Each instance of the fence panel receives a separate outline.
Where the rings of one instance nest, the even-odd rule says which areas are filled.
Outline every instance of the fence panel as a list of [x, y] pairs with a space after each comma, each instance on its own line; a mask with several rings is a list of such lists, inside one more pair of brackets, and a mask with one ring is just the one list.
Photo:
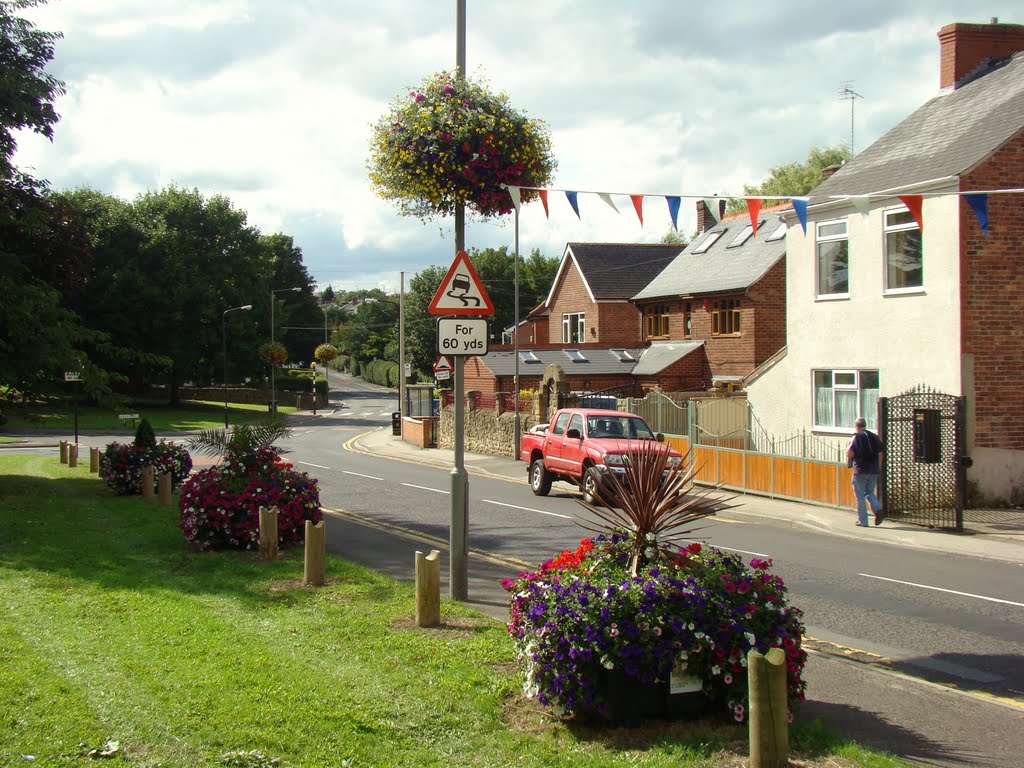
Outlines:
[[832, 506], [836, 506], [838, 502], [837, 494], [838, 490], [838, 475], [839, 465], [829, 464], [807, 461], [805, 465], [806, 477], [806, 500]]
[[801, 459], [785, 457], [773, 457], [774, 477], [774, 485], [773, 490], [775, 495], [797, 499], [803, 498], [804, 490], [803, 484], [804, 466], [805, 462]]
[[745, 489], [766, 494], [771, 494], [773, 490], [772, 464], [771, 457], [762, 454], [746, 453]]
[[719, 472], [719, 481], [723, 486], [744, 489], [744, 455], [743, 451], [723, 450], [718, 450]]
[[718, 469], [718, 457], [720, 452], [717, 449], [695, 445], [693, 448], [693, 464], [697, 469], [694, 479], [696, 482], [710, 484], [718, 484], [719, 480]]

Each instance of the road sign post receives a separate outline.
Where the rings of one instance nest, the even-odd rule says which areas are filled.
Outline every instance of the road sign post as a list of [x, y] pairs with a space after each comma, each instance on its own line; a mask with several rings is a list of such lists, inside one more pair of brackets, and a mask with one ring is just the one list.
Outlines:
[[438, 351], [443, 360], [449, 355], [454, 361], [455, 431], [454, 440], [454, 466], [451, 473], [450, 497], [451, 503], [449, 546], [449, 594], [452, 599], [468, 600], [468, 476], [464, 464], [465, 403], [464, 380], [464, 357], [468, 355], [482, 355], [487, 353], [487, 321], [483, 318], [494, 314], [494, 306], [465, 251], [460, 249], [427, 309], [430, 314], [442, 316], [438, 321]]

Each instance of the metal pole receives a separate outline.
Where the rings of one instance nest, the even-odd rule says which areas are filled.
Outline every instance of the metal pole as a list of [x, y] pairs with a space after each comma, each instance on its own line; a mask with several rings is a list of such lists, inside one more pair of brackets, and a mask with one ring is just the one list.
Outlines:
[[514, 339], [514, 378], [513, 382], [514, 394], [514, 439], [517, 443], [512, 447], [516, 461], [521, 460], [519, 447], [521, 423], [520, 414], [519, 354], [519, 316], [520, 312], [519, 301], [519, 209], [517, 205], [514, 209], [514, 323], [513, 327]]
[[274, 308], [275, 301], [274, 296], [274, 292], [272, 289], [270, 293], [271, 299], [270, 305], [271, 315], [271, 383], [272, 394], [271, 399], [271, 419], [275, 418], [277, 413], [276, 394], [276, 364], [273, 358], [273, 346], [275, 339]]
[[454, 600], [468, 600], [468, 477], [464, 464], [464, 433], [465, 415], [464, 356], [454, 356], [455, 399], [454, 454], [454, 467], [451, 473], [451, 495], [449, 596]]
[[224, 310], [222, 317], [222, 330], [223, 378], [224, 412], [224, 427], [226, 432], [229, 426], [228, 421], [227, 379], [227, 359], [226, 336], [226, 315], [231, 310]]
[[[451, 473], [450, 563], [449, 584], [449, 594], [452, 599], [468, 600], [468, 478], [464, 464], [464, 415], [465, 403], [463, 361], [462, 356], [454, 356], [455, 404], [454, 468]], [[466, 0], [457, 0], [456, 76], [461, 79], [465, 77], [466, 63]], [[455, 240], [456, 252], [465, 251], [465, 206], [460, 204], [455, 207]]]
[[405, 362], [405, 342], [404, 319], [404, 271], [400, 271], [399, 319], [399, 366], [400, 372], [399, 395], [400, 400], [399, 407], [399, 411], [403, 420], [406, 415], [406, 385]]

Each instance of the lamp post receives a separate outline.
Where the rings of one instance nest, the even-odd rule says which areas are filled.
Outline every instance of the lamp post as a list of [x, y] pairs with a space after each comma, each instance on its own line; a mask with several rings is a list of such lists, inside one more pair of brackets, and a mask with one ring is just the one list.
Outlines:
[[249, 304], [224, 310], [222, 317], [222, 342], [223, 364], [224, 413], [225, 433], [229, 427], [228, 418], [227, 381], [228, 378], [227, 367], [226, 321], [226, 317], [229, 312], [242, 310], [247, 311], [252, 309], [252, 305]]
[[[271, 344], [275, 342], [275, 330], [274, 315], [275, 301], [274, 297], [277, 292], [289, 292], [300, 291], [302, 287], [290, 287], [292, 288], [273, 289], [270, 291], [271, 297], [270, 306], [271, 314], [270, 318]], [[271, 359], [271, 387], [272, 391], [271, 408], [271, 413], [272, 417], [277, 415], [276, 390], [276, 363]]]

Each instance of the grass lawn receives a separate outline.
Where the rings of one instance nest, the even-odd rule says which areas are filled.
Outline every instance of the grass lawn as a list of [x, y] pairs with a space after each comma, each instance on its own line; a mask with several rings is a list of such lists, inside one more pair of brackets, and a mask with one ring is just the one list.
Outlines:
[[[116, 497], [84, 467], [69, 469], [51, 457], [0, 455], [0, 724], [0, 765], [84, 766], [97, 764], [88, 752], [118, 746], [110, 765], [186, 767], [229, 765], [265, 766], [277, 757], [282, 767], [459, 766], [653, 766], [733, 768], [747, 765], [746, 729], [715, 719], [692, 724], [654, 722], [637, 729], [597, 729], [562, 720], [521, 699], [511, 643], [502, 624], [445, 601], [441, 629], [418, 629], [413, 622], [413, 587], [329, 556], [326, 588], [302, 588], [302, 550], [287, 551], [276, 563], [260, 563], [252, 553], [199, 553], [187, 546], [177, 526], [177, 513], [136, 497]], [[836, 740], [818, 724], [796, 724], [791, 735], [795, 765], [821, 768], [890, 767], [905, 764]]]
[[[80, 408], [78, 421], [80, 430], [120, 430], [132, 428], [132, 422], [119, 419], [119, 414], [138, 413], [141, 418], [148, 418], [156, 433], [216, 428], [224, 425], [224, 404], [206, 401], [183, 401], [180, 406], [172, 407], [162, 401], [137, 400], [117, 411], [84, 406]], [[61, 401], [39, 406], [7, 406], [4, 412], [8, 418], [7, 429], [14, 430], [49, 429], [56, 430], [74, 430], [74, 413], [70, 403]], [[229, 403], [229, 420], [231, 424], [263, 422], [269, 417], [265, 404], [241, 404]], [[297, 408], [279, 405], [279, 413], [293, 413]]]

